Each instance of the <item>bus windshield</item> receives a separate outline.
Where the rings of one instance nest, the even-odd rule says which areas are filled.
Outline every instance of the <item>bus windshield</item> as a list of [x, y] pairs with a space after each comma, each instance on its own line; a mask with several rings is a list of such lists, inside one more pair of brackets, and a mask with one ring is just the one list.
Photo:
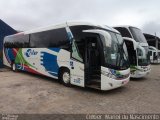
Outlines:
[[[138, 65], [141, 66], [145, 66], [150, 64], [150, 59], [149, 50], [147, 46], [146, 46], [144, 47], [143, 47], [145, 51], [145, 53], [142, 53], [144, 51], [142, 51], [138, 48], [137, 47], [138, 61]], [[144, 57], [140, 57], [143, 55], [141, 54], [144, 54]]]
[[138, 42], [143, 43], [147, 43], [147, 42], [141, 30], [137, 28], [133, 27], [129, 27], [130, 30], [133, 36], [137, 43]]
[[[107, 67], [119, 70], [123, 70], [129, 68], [128, 56], [127, 49], [124, 43], [123, 39], [120, 34], [115, 33], [111, 32], [107, 32], [109, 33], [111, 37], [109, 38], [113, 39], [111, 41], [111, 45], [109, 46], [108, 47], [105, 43], [104, 45], [104, 50], [105, 64]], [[105, 42], [106, 44], [107, 42], [107, 41], [105, 38]]]

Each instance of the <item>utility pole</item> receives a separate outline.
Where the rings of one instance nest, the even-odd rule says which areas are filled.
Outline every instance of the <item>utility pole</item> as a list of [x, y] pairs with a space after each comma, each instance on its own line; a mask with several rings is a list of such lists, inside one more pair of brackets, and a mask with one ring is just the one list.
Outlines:
[[156, 39], [155, 44], [155, 46], [158, 50], [158, 41], [156, 31], [155, 33], [155, 41]]

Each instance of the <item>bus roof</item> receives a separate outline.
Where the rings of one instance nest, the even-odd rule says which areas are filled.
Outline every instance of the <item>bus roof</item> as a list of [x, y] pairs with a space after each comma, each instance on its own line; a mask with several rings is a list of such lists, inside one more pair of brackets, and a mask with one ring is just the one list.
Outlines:
[[106, 29], [107, 29], [116, 33], [119, 33], [120, 35], [120, 32], [112, 27], [106, 26], [105, 25]]
[[113, 28], [105, 25], [100, 25], [88, 22], [65, 22], [67, 23], [57, 24], [51, 25], [46, 27], [42, 27], [27, 31], [16, 33], [18, 34], [15, 34], [7, 36], [5, 37], [10, 37], [18, 35], [23, 35], [27, 34], [36, 33], [44, 31], [56, 29], [61, 28], [68, 26], [74, 26], [83, 25], [87, 25], [91, 26], [100, 27], [107, 30], [120, 34], [120, 32]]
[[31, 30], [24, 32], [21, 33], [28, 34], [35, 33], [49, 30], [61, 28], [68, 26], [72, 26], [83, 25], [87, 25], [91, 26], [100, 27], [108, 30], [111, 31], [118, 33], [119, 33], [119, 32], [111, 27], [106, 26], [104, 25], [100, 25], [88, 22], [67, 22], [65, 23], [59, 24], [47, 26], [48, 27], [43, 27]]
[[134, 26], [128, 25], [119, 25], [117, 26], [113, 26], [113, 28], [120, 27], [129, 28], [130, 27], [135, 28], [141, 30], [139, 28]]

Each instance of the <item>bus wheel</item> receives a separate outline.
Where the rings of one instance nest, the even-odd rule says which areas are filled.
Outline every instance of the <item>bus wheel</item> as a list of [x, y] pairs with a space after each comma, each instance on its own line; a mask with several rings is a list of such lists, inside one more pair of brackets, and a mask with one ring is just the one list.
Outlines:
[[60, 72], [60, 79], [63, 84], [68, 87], [71, 85], [70, 82], [70, 71], [67, 69], [62, 69]]
[[17, 71], [15, 63], [12, 63], [12, 71], [16, 72]]

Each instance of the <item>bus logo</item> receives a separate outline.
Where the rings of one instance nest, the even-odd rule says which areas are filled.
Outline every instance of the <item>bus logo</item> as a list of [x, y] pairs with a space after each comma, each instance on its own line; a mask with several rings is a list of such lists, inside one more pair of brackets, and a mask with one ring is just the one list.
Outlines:
[[39, 52], [29, 49], [28, 49], [25, 54], [28, 58], [29, 57], [33, 55], [37, 55], [38, 53]]

